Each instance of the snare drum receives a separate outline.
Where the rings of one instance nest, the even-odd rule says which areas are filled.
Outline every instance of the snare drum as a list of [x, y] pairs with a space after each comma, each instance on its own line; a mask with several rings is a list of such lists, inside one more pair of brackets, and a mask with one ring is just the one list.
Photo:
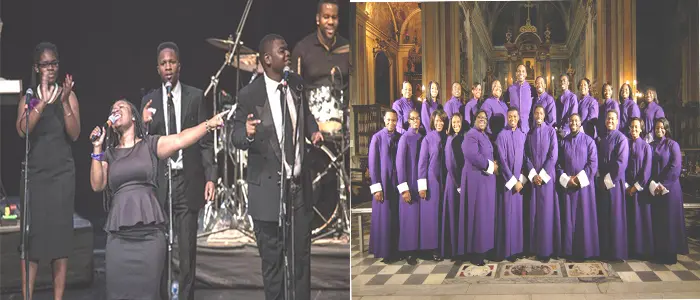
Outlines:
[[313, 114], [319, 126], [319, 130], [323, 133], [333, 136], [338, 135], [342, 135], [343, 127], [342, 123], [343, 117], [342, 102], [343, 104], [343, 91], [340, 91], [334, 94], [332, 88], [328, 86], [322, 86], [307, 91], [307, 97], [311, 113]]

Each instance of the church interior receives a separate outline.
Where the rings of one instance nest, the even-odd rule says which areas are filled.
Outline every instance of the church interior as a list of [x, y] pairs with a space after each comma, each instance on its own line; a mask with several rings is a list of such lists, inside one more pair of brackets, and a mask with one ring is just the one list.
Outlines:
[[[491, 82], [498, 78], [505, 88], [514, 83], [517, 65], [524, 64], [527, 70], [527, 80], [533, 87], [536, 76], [543, 76], [546, 82], [546, 91], [556, 99], [561, 95], [559, 77], [567, 73], [572, 83], [587, 77], [591, 82], [591, 94], [598, 100], [603, 83], [611, 83], [614, 96], [622, 84], [629, 83], [638, 99], [642, 99], [647, 88], [654, 87], [658, 93], [659, 104], [664, 108], [683, 155], [682, 181], [689, 237], [700, 238], [700, 71], [698, 47], [698, 2], [687, 0], [657, 1], [614, 0], [574, 0], [570, 1], [485, 1], [356, 3], [351, 14], [352, 65], [351, 94], [353, 221], [354, 230], [369, 230], [371, 199], [367, 169], [367, 152], [372, 135], [384, 127], [383, 112], [401, 97], [402, 82], [411, 82], [414, 100], [425, 100], [426, 86], [432, 80], [440, 83], [441, 105], [450, 97], [453, 82], [462, 84], [462, 98], [469, 99], [472, 84], [481, 83], [484, 95], [490, 95]], [[367, 259], [355, 241], [353, 251], [353, 286], [377, 283], [377, 278], [363, 277], [368, 268], [359, 268], [358, 257]], [[456, 278], [459, 271], [444, 267], [445, 278]], [[438, 272], [434, 271], [421, 284], [427, 284]], [[353, 238], [366, 235], [353, 230]], [[362, 250], [368, 251], [364, 242]]]

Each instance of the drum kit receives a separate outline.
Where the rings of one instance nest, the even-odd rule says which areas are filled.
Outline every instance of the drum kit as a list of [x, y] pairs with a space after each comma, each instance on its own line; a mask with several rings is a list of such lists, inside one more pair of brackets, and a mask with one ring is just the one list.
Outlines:
[[[349, 210], [349, 177], [346, 169], [349, 145], [347, 127], [336, 118], [320, 118], [315, 115], [319, 123], [319, 127], [324, 137], [323, 145], [312, 149], [312, 154], [308, 156], [315, 160], [313, 185], [315, 197], [313, 210], [314, 216], [312, 223], [312, 240], [328, 237], [345, 238], [349, 236], [350, 221]], [[230, 117], [220, 132], [215, 132], [214, 141], [215, 160], [222, 174], [218, 181], [216, 191], [216, 201], [208, 202], [201, 214], [199, 237], [205, 236], [230, 229], [236, 229], [253, 239], [253, 220], [248, 214], [248, 203], [246, 175], [247, 171], [247, 151], [236, 149], [232, 144], [233, 121]], [[217, 48], [225, 51], [225, 63], [212, 79], [212, 83], [206, 91], [205, 96], [213, 89], [214, 105], [214, 114], [227, 110], [236, 111], [236, 97], [221, 90], [217, 93], [218, 78], [224, 67], [236, 68], [236, 91], [240, 90], [240, 73], [252, 75], [249, 83], [264, 72], [256, 52], [239, 42], [238, 47], [232, 35], [228, 39], [208, 38], [207, 42]], [[340, 196], [328, 198], [318, 196], [317, 190], [326, 189], [331, 181], [335, 182], [337, 190], [332, 194]], [[345, 115], [334, 111], [333, 115]], [[342, 97], [342, 92], [334, 94]], [[342, 102], [342, 98], [333, 100]], [[337, 105], [339, 110], [342, 105]]]

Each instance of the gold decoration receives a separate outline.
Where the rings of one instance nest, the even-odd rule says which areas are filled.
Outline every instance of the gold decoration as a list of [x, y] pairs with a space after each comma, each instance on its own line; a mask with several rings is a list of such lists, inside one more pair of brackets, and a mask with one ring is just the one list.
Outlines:
[[525, 32], [535, 33], [537, 32], [537, 28], [531, 24], [530, 13], [530, 8], [534, 7], [534, 3], [533, 5], [529, 0], [528, 3], [523, 5], [524, 8], [525, 6], [528, 10], [528, 16], [526, 22], [526, 24], [520, 27], [520, 33], [527, 33]]

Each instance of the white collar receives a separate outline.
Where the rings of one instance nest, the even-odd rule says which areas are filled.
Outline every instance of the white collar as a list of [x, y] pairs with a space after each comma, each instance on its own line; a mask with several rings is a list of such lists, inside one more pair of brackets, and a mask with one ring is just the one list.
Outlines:
[[[178, 79], [178, 82], [173, 86], [175, 87], [171, 90], [171, 94], [172, 92], [174, 98], [176, 97], [174, 96], [179, 96], [181, 93], [181, 83]], [[162, 88], [164, 92], [165, 90], [165, 83], [162, 83]]]

